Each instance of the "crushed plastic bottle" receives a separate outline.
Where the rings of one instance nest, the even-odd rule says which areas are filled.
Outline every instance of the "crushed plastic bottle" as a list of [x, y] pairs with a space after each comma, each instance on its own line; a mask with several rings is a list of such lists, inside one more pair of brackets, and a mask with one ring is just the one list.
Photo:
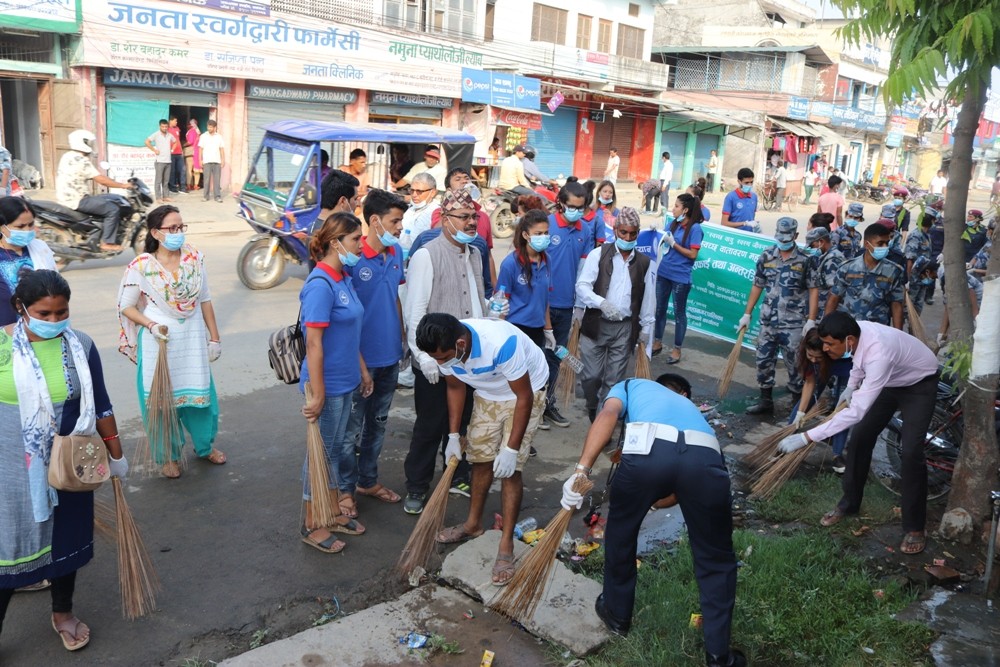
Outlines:
[[514, 527], [514, 537], [521, 540], [525, 533], [535, 530], [538, 526], [537, 521], [534, 517], [528, 517], [518, 522]]
[[584, 367], [582, 361], [577, 357], [571, 354], [565, 346], [558, 346], [554, 352], [561, 362], [567, 363], [576, 373], [580, 373]]

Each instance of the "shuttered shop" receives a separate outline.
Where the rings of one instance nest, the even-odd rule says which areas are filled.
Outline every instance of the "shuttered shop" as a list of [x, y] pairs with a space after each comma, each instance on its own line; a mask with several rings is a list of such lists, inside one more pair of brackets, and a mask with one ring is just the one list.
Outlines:
[[602, 180], [611, 147], [617, 148], [620, 161], [618, 176], [619, 181], [628, 180], [634, 121], [633, 117], [613, 118], [612, 113], [607, 113], [605, 123], [591, 123], [595, 133], [591, 178]]
[[265, 133], [264, 127], [273, 122], [290, 119], [324, 121], [331, 122], [345, 120], [345, 105], [356, 101], [357, 93], [353, 91], [313, 88], [300, 88], [251, 83], [247, 87], [247, 110], [248, 124], [247, 131], [248, 153], [252, 161]]
[[577, 109], [570, 107], [560, 107], [551, 115], [543, 115], [541, 130], [529, 130], [528, 139], [529, 143], [536, 151], [536, 164], [541, 172], [549, 178], [557, 178], [559, 174], [566, 176], [572, 175], [576, 143], [576, 131]]

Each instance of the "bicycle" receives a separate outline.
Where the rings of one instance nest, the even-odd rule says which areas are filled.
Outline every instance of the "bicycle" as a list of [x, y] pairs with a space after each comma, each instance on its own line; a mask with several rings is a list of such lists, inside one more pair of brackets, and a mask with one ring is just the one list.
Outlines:
[[777, 189], [773, 182], [768, 182], [763, 187], [758, 189], [758, 195], [762, 209], [768, 211], [773, 210], [778, 204], [776, 199]]

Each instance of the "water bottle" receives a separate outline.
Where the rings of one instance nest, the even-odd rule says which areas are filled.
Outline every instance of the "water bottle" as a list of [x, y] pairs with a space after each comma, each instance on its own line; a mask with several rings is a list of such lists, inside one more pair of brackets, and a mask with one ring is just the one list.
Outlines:
[[571, 354], [565, 346], [558, 346], [555, 351], [555, 355], [563, 362], [567, 363], [572, 368], [574, 372], [579, 373], [583, 370], [583, 363], [579, 358]]
[[508, 302], [505, 292], [506, 288], [505, 285], [500, 285], [490, 300], [489, 305], [489, 317], [492, 319], [501, 319], [501, 313]]
[[404, 229], [403, 233], [400, 240], [400, 245], [402, 249], [402, 255], [404, 264], [408, 260], [409, 250], [413, 242], [412, 234], [410, 229]]
[[516, 523], [514, 529], [514, 538], [521, 539], [525, 533], [536, 530], [538, 526], [537, 521], [534, 517], [528, 517]]

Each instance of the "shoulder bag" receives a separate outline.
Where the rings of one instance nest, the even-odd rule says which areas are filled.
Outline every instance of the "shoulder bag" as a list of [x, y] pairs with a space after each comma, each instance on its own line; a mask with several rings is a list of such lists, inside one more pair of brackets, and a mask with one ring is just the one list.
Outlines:
[[48, 484], [57, 490], [73, 492], [95, 491], [104, 482], [109, 480], [111, 476], [107, 449], [99, 435], [86, 435], [73, 434], [65, 436], [56, 435], [52, 446], [48, 471]]

